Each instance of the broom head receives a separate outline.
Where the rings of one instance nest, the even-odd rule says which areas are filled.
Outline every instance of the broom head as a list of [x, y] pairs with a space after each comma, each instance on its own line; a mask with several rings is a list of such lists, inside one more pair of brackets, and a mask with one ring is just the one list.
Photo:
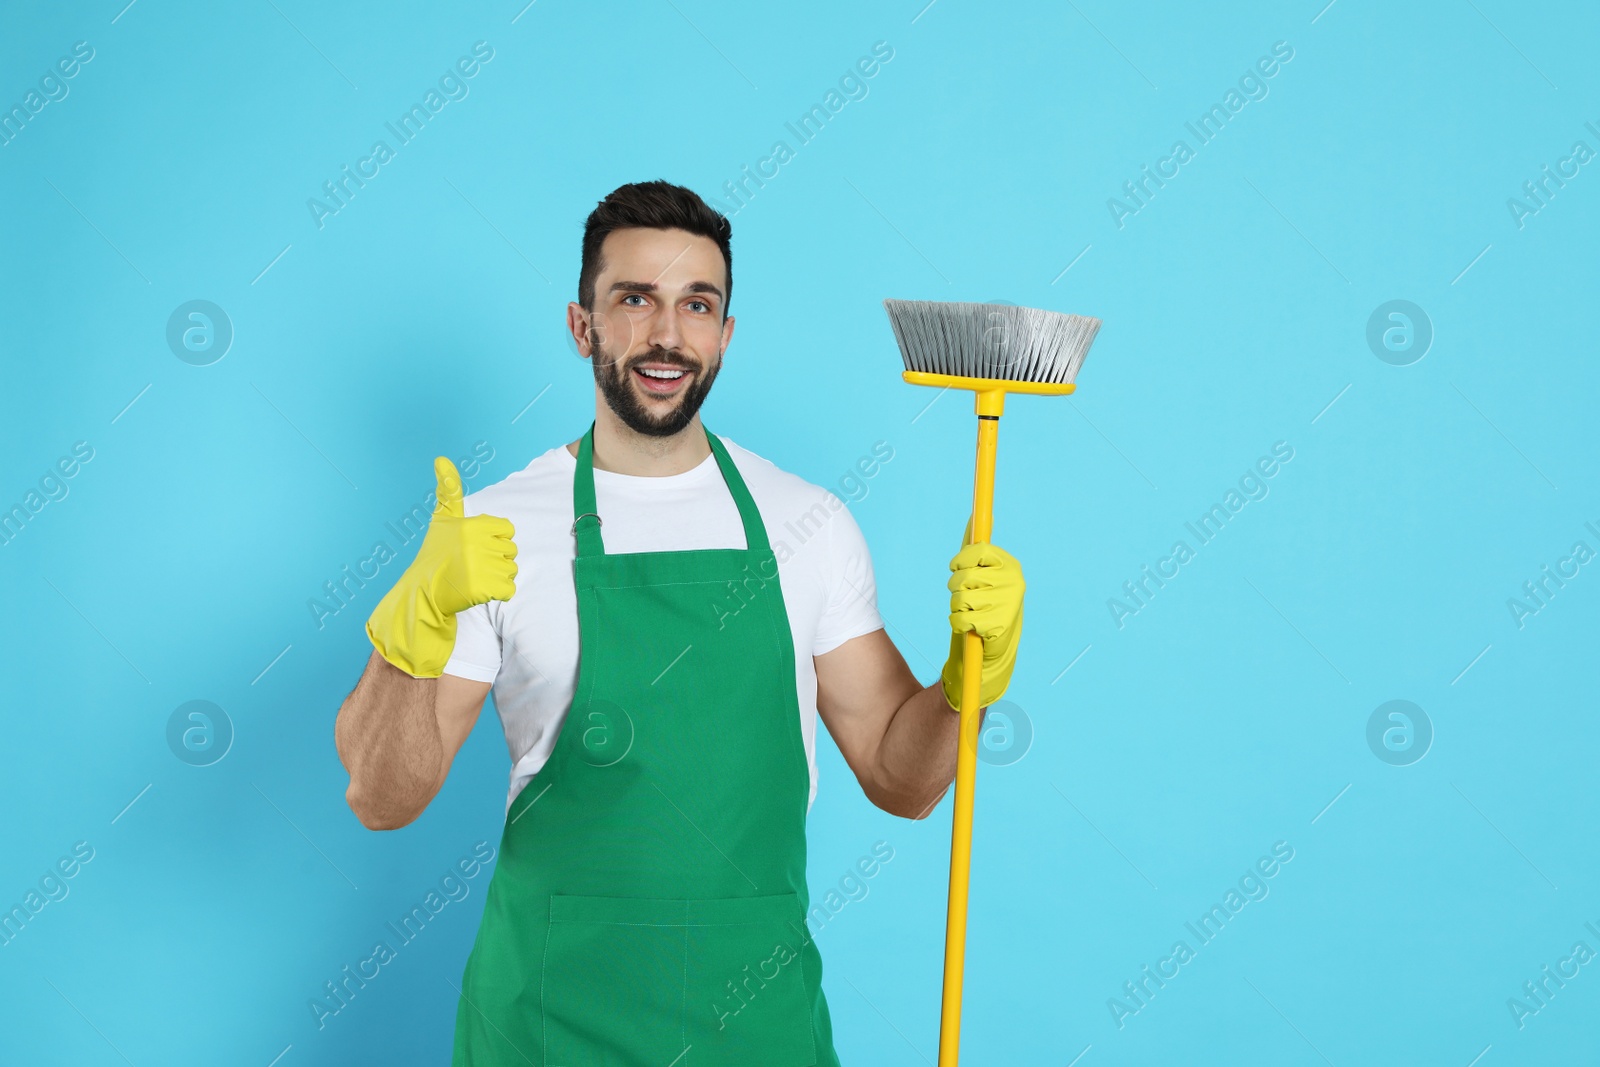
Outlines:
[[1023, 393], [1061, 395], [1075, 391], [1075, 377], [1102, 322], [1097, 318], [1005, 304], [885, 299], [884, 304], [905, 364], [904, 380], [916, 384], [970, 389], [982, 394]]

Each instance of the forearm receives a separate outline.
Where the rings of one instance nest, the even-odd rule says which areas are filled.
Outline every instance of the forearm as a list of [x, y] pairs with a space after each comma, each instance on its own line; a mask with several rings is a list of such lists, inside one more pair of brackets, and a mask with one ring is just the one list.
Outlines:
[[445, 755], [435, 708], [438, 678], [413, 678], [373, 652], [359, 682], [340, 708], [335, 727], [335, 739], [340, 758], [351, 778], [345, 797], [355, 815], [370, 829], [394, 829], [413, 821], [437, 792]]
[[959, 736], [960, 716], [948, 704], [938, 682], [907, 698], [895, 712], [878, 748], [876, 764], [877, 796], [872, 798], [877, 806], [894, 814], [913, 819], [923, 819], [944, 795], [955, 776]]

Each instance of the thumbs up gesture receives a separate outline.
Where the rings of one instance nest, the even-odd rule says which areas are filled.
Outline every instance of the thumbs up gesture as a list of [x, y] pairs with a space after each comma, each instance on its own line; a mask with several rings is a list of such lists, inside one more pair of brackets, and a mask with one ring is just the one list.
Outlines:
[[463, 488], [459, 473], [448, 458], [435, 459], [436, 506], [416, 558], [379, 603], [367, 623], [367, 634], [378, 653], [393, 665], [416, 678], [440, 677], [454, 647], [457, 613], [492, 600], [510, 600], [516, 575], [514, 531], [511, 521], [491, 515], [464, 516]]

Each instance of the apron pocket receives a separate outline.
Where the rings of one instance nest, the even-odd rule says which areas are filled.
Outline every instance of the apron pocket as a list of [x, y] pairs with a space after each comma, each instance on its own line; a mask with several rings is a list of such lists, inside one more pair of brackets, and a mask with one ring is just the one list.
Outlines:
[[692, 1067], [808, 1067], [816, 1063], [811, 998], [802, 954], [807, 938], [799, 898], [792, 893], [766, 897], [709, 899], [688, 901], [688, 957], [685, 971], [686, 1043], [691, 1050], [684, 1062]]
[[541, 994], [546, 1063], [551, 1067], [634, 1067], [641, 1064], [681, 1064], [688, 1042], [684, 1034], [685, 901], [677, 901], [556, 895], [550, 898], [550, 922]]
[[812, 1067], [816, 1062], [810, 989], [801, 952], [807, 940], [799, 898], [794, 893], [755, 898], [661, 899], [552, 895], [541, 999], [548, 1067], [749, 1067]]

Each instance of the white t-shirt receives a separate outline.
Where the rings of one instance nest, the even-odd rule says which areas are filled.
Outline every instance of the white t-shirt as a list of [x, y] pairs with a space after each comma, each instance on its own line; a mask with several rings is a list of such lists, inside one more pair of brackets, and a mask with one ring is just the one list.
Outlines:
[[[494, 601], [460, 612], [454, 651], [444, 673], [492, 684], [512, 763], [507, 808], [552, 752], [575, 691], [579, 662], [579, 622], [572, 564], [576, 548], [572, 494], [576, 460], [563, 444], [540, 455], [521, 471], [465, 497], [464, 514], [492, 514], [511, 520], [518, 552], [516, 590], [510, 601]], [[719, 435], [759, 510], [779, 567], [779, 581], [794, 642], [799, 724], [810, 772], [809, 805], [816, 795], [816, 677], [813, 657], [881, 627], [872, 564], [863, 535], [846, 506], [834, 493], [805, 481]], [[713, 455], [708, 455], [696, 468], [663, 478], [594, 470], [597, 510], [603, 517], [602, 537], [607, 554], [746, 547], [741, 518]]]

